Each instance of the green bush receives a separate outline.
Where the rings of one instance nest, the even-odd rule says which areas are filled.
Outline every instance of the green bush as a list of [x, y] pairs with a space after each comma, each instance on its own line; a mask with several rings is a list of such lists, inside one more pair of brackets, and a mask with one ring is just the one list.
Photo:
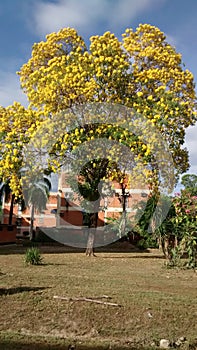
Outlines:
[[41, 265], [43, 260], [42, 256], [41, 258], [40, 250], [36, 247], [32, 247], [28, 249], [27, 248], [25, 255], [25, 263], [28, 265]]
[[[157, 240], [148, 233], [141, 232], [140, 229], [139, 232], [139, 237], [141, 237], [136, 243], [136, 245], [138, 248], [143, 250], [144, 249], [153, 248], [151, 249], [155, 248], [158, 248], [158, 245]], [[147, 235], [149, 234], [150, 236]], [[141, 236], [140, 234], [141, 233]]]

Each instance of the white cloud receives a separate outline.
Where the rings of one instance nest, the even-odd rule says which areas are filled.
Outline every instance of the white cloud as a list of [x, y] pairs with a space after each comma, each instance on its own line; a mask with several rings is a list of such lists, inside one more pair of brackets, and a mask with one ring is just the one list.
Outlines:
[[15, 73], [8, 72], [0, 70], [0, 105], [5, 107], [9, 105], [13, 104], [14, 100], [19, 102], [25, 106], [27, 105], [27, 100], [26, 96], [22, 91], [20, 87], [20, 83], [19, 78]]
[[120, 1], [116, 1], [116, 5], [115, 6], [111, 6], [110, 16], [108, 16], [109, 25], [111, 23], [114, 25], [123, 24], [134, 19], [139, 15], [144, 12], [156, 6], [161, 6], [162, 4], [165, 0], [161, 0], [159, 4], [157, 0], [118, 0]]
[[191, 166], [188, 172], [197, 174], [197, 125], [188, 128], [186, 134], [185, 145], [187, 148], [189, 152], [189, 158]]
[[152, 8], [152, 6], [160, 6], [165, 0], [160, 0], [159, 5], [157, 0], [82, 0], [60, 0], [55, 3], [43, 1], [36, 2], [32, 12], [33, 20], [32, 29], [42, 36], [57, 30], [63, 27], [74, 27], [82, 34], [87, 34], [91, 31], [92, 35], [96, 34], [95, 31], [99, 26], [101, 22], [103, 27], [105, 26], [104, 30], [113, 30], [127, 22], [132, 20], [144, 11]]

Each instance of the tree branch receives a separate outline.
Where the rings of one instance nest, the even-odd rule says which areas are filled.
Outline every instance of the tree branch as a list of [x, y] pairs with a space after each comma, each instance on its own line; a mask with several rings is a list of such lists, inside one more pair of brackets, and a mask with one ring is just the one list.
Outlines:
[[[100, 299], [98, 298], [100, 297], [95, 297], [94, 299], [90, 298], [81, 297], [77, 298], [75, 297], [71, 298], [73, 297], [67, 297], [55, 296], [52, 298], [56, 299], [68, 301], [82, 301], [95, 303], [100, 304], [112, 306], [118, 307], [122, 307], [121, 306], [120, 304], [108, 302], [97, 300], [97, 298]], [[110, 298], [107, 296], [103, 296], [101, 297], [100, 298]]]

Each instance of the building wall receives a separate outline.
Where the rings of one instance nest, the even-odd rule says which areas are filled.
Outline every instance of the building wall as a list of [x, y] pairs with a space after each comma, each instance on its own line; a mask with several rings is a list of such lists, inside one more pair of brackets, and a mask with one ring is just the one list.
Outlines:
[[[56, 225], [57, 200], [57, 193], [51, 193], [48, 202], [46, 206], [46, 210], [41, 213], [35, 212], [34, 228], [41, 226], [51, 227], [55, 227]], [[20, 226], [20, 231], [21, 233], [30, 231], [29, 230], [30, 224], [30, 210], [28, 207], [25, 211], [21, 212], [19, 207], [18, 204], [14, 204], [13, 212], [12, 225], [16, 226]], [[2, 213], [1, 225], [2, 223], [4, 226], [4, 232], [5, 230], [5, 225], [7, 225], [8, 225], [9, 221], [10, 206], [10, 202], [6, 203], [5, 201], [3, 208]], [[53, 210], [55, 212], [50, 212]]]
[[[69, 228], [80, 230], [83, 223], [83, 211], [78, 200], [71, 201], [68, 196], [73, 192], [67, 182], [67, 173], [62, 173], [59, 177], [58, 192], [50, 194], [46, 209], [43, 213], [35, 213], [34, 227], [35, 231], [37, 227], [56, 228], [60, 229]], [[28, 207], [24, 212], [20, 212], [18, 204], [14, 204], [14, 209], [12, 223], [14, 228], [13, 231], [9, 231], [8, 227], [10, 207], [10, 202], [4, 204], [1, 221], [0, 230], [0, 243], [4, 242], [13, 241], [14, 234], [18, 233], [29, 232], [30, 222], [30, 211]], [[122, 211], [122, 204], [120, 200], [122, 192], [119, 184], [115, 182], [113, 184], [114, 188], [114, 192], [112, 196], [101, 200], [101, 205], [104, 209], [99, 212], [98, 226], [102, 226], [106, 223], [108, 218], [118, 218]], [[135, 214], [135, 207], [137, 203], [143, 199], [146, 200], [149, 192], [148, 188], [141, 188], [140, 188], [139, 184], [137, 188], [128, 188], [126, 191], [128, 192], [129, 196], [127, 200], [127, 211], [131, 216]]]
[[[83, 217], [82, 213], [83, 209], [77, 199], [73, 200], [69, 199], [69, 197], [72, 198], [73, 193], [67, 181], [68, 173], [62, 173], [59, 178], [59, 188], [57, 204], [57, 219], [56, 226], [60, 228], [66, 226], [72, 225], [81, 226]], [[102, 226], [106, 222], [108, 218], [118, 218], [121, 214], [122, 210], [121, 196], [122, 192], [120, 184], [114, 181], [113, 185], [114, 189], [114, 192], [112, 196], [101, 200], [100, 206], [106, 209], [101, 211], [100, 210], [99, 215], [98, 226]], [[128, 195], [126, 207], [127, 207], [127, 211], [132, 217], [135, 213], [135, 207], [138, 202], [142, 200], [147, 200], [149, 189], [144, 186], [141, 189], [139, 183], [137, 188], [127, 188], [126, 191]]]
[[15, 243], [16, 241], [17, 228], [16, 225], [14, 225], [10, 227], [8, 225], [4, 224], [0, 224], [0, 244], [5, 243]]

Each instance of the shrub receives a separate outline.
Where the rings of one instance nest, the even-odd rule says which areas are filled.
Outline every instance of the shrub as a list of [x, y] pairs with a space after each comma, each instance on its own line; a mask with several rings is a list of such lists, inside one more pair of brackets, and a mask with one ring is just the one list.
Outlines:
[[41, 265], [43, 260], [43, 258], [41, 256], [40, 251], [39, 249], [35, 247], [30, 247], [32, 248], [27, 249], [25, 255], [25, 263], [28, 265]]
[[187, 254], [187, 258], [186, 267], [189, 268], [197, 268], [197, 231], [196, 227], [197, 219], [197, 196], [193, 196], [186, 190], [182, 190], [181, 193], [176, 194], [173, 201], [175, 206], [176, 216], [174, 219], [174, 226], [175, 230], [179, 233], [179, 238], [180, 242], [179, 244], [181, 248], [180, 251], [182, 257], [185, 252]]

